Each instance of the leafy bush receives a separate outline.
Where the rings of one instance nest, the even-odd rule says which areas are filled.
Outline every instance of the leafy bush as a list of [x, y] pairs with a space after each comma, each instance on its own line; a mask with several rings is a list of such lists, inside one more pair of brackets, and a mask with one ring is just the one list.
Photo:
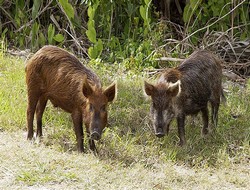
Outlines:
[[17, 0], [3, 1], [0, 1], [0, 26], [1, 40], [5, 39], [10, 47], [17, 47], [21, 49], [30, 48], [35, 51], [45, 44], [50, 44], [67, 47], [79, 55], [93, 59], [100, 58], [106, 62], [112, 63], [125, 61], [127, 69], [141, 70], [146, 67], [156, 67], [158, 66], [154, 59], [165, 54], [175, 56], [174, 54], [185, 53], [197, 46], [207, 46], [203, 42], [207, 40], [215, 39], [209, 36], [213, 31], [218, 32], [224, 32], [233, 38], [247, 39], [250, 35], [249, 2], [245, 0], [238, 2], [227, 0], [218, 1], [214, 0], [208, 1], [200, 1], [191, 0], [186, 4], [183, 15], [184, 27], [168, 22], [158, 21], [159, 17], [155, 12], [153, 1], [149, 0], [143, 0], [137, 1], [133, 0], [123, 1], [97, 0], [78, 0], [74, 1], [64, 0]]
[[183, 19], [185, 23], [185, 28], [187, 32], [186, 35], [191, 35], [191, 41], [195, 44], [202, 38], [209, 34], [211, 31], [224, 32], [229, 33], [231, 38], [239, 38], [242, 40], [248, 39], [250, 36], [249, 28], [250, 30], [250, 19], [249, 15], [250, 5], [249, 1], [243, 0], [244, 1], [239, 1], [223, 0], [219, 1], [215, 0], [204, 1], [200, 0], [190, 0], [186, 6], [184, 12]]

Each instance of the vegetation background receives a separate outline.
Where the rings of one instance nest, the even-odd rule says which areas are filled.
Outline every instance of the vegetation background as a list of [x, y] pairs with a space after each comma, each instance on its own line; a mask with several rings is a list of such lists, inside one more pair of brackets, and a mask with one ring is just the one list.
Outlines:
[[[249, 57], [249, 42], [250, 30], [249, 0], [211, 0], [207, 1], [197, 0], [138, 0], [122, 0], [118, 1], [104, 0], [0, 0], [0, 37], [7, 47], [13, 47], [24, 50], [29, 48], [33, 52], [37, 50], [46, 44], [51, 44], [64, 47], [75, 52], [78, 56], [93, 59], [99, 58], [103, 61], [110, 63], [121, 63], [130, 69], [141, 70], [146, 67], [159, 67], [158, 63], [154, 59], [163, 56], [180, 57], [184, 58], [197, 48], [205, 48], [216, 52], [224, 58], [233, 62], [238, 62], [244, 58], [244, 55]], [[237, 45], [237, 49], [233, 48]]]
[[[250, 185], [250, 128], [248, 120], [250, 116], [250, 85], [247, 80], [249, 76], [250, 32], [250, 2], [246, 0], [173, 1], [127, 0], [116, 1], [108, 0], [27, 0], [0, 0], [0, 135], [0, 189], [7, 189], [194, 189], [248, 189]], [[44, 117], [44, 137], [41, 142], [26, 142], [26, 108], [27, 104], [24, 66], [31, 53], [46, 44], [57, 45], [75, 53], [87, 66], [91, 68], [102, 78], [104, 85], [117, 80], [119, 90], [117, 99], [109, 108], [109, 126], [98, 143], [99, 155], [95, 156], [90, 152], [83, 155], [77, 155], [75, 138], [70, 117], [67, 113], [48, 105]], [[218, 127], [205, 138], [200, 136], [201, 124], [199, 115], [194, 123], [189, 119], [186, 125], [187, 145], [181, 148], [177, 146], [178, 139], [176, 123], [172, 124], [169, 136], [159, 139], [154, 136], [149, 116], [149, 101], [144, 98], [142, 87], [144, 79], [153, 80], [159, 68], [175, 66], [179, 62], [158, 61], [163, 58], [184, 58], [198, 48], [211, 50], [224, 60], [224, 69], [234, 71], [226, 76], [239, 82], [234, 82], [224, 79], [224, 86], [227, 96], [227, 103], [220, 108]], [[169, 5], [162, 2], [170, 2]]]

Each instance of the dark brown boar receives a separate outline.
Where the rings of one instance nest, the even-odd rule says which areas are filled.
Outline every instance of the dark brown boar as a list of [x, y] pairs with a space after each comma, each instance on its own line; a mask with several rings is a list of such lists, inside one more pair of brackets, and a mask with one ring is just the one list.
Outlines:
[[28, 139], [33, 139], [33, 125], [34, 115], [36, 112], [37, 130], [36, 136], [42, 136], [42, 116], [48, 100], [50, 100], [54, 106], [57, 106], [70, 113], [73, 121], [74, 129], [76, 136], [78, 151], [83, 152], [84, 151], [83, 138], [84, 137], [82, 124], [84, 123], [89, 137], [90, 150], [96, 150], [94, 140], [100, 140], [102, 132], [107, 123], [107, 108], [108, 102], [112, 102], [116, 94], [116, 84], [112, 84], [103, 91], [100, 80], [94, 72], [84, 66], [75, 56], [60, 48], [53, 46], [44, 46], [27, 62], [26, 69], [26, 78], [28, 97], [27, 117]]
[[161, 75], [155, 85], [149, 83], [145, 81], [144, 85], [145, 93], [150, 96], [152, 101], [151, 106], [151, 113], [155, 134], [158, 137], [162, 137], [169, 132], [169, 126], [172, 120], [176, 117], [177, 121], [179, 138], [180, 138], [179, 145], [185, 144], [185, 131], [184, 127], [186, 115], [195, 115], [199, 112], [202, 112], [203, 125], [202, 134], [208, 134], [208, 124], [209, 120], [208, 115], [209, 114], [208, 107], [208, 101], [211, 105], [212, 115], [212, 121], [215, 126], [217, 125], [219, 105], [220, 105], [220, 97], [223, 96], [222, 83], [222, 72], [221, 61], [211, 53], [205, 50], [201, 50], [195, 52], [179, 66], [175, 68], [166, 69]]

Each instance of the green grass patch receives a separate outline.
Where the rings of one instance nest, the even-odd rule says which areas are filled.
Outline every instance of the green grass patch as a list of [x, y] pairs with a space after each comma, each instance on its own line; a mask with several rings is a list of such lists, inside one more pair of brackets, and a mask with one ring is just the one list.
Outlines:
[[[187, 145], [183, 147], [177, 147], [178, 137], [176, 124], [174, 121], [171, 127], [169, 135], [161, 139], [154, 136], [150, 119], [149, 114], [150, 101], [145, 98], [142, 90], [143, 82], [147, 75], [130, 72], [123, 74], [125, 70], [118, 65], [106, 65], [92, 61], [87, 65], [94, 69], [103, 80], [104, 86], [108, 85], [113, 81], [117, 81], [118, 87], [118, 93], [117, 100], [109, 106], [109, 125], [103, 135], [102, 140], [96, 143], [99, 150], [98, 158], [102, 160], [114, 163], [124, 167], [132, 166], [137, 163], [149, 168], [154, 166], [155, 162], [172, 162], [175, 164], [183, 164], [192, 167], [200, 167], [204, 168], [211, 167], [217, 168], [226, 167], [230, 167], [235, 164], [244, 163], [249, 163], [250, 155], [250, 149], [249, 145], [250, 137], [250, 127], [249, 125], [250, 111], [249, 103], [250, 99], [250, 88], [249, 84], [244, 88], [231, 84], [228, 90], [227, 97], [227, 106], [221, 106], [219, 114], [219, 122], [217, 127], [204, 139], [201, 135], [201, 128], [202, 124], [200, 116], [195, 121], [194, 125], [189, 118], [186, 124], [186, 133]], [[1, 107], [0, 112], [0, 130], [5, 131], [14, 131], [20, 129], [26, 131], [26, 115], [27, 99], [24, 68], [26, 62], [20, 58], [0, 55], [0, 103]], [[44, 128], [44, 137], [40, 143], [46, 146], [57, 150], [61, 152], [76, 151], [76, 143], [70, 115], [48, 104], [43, 118]], [[25, 170], [18, 175], [18, 180], [32, 184], [38, 181], [48, 181], [61, 180], [52, 175], [35, 175], [45, 172], [54, 170], [49, 166], [45, 167], [43, 165], [32, 170]], [[65, 174], [67, 178], [78, 179], [74, 174], [69, 172]], [[85, 138], [85, 146], [87, 146], [87, 141]]]
[[26, 94], [25, 83], [24, 66], [25, 68], [24, 61], [20, 58], [16, 58], [5, 56], [0, 56], [0, 85], [1, 83], [0, 90], [0, 102], [1, 106], [0, 113], [0, 124], [1, 122], [0, 129], [3, 130], [15, 130], [15, 128], [24, 128], [25, 124], [26, 106]]

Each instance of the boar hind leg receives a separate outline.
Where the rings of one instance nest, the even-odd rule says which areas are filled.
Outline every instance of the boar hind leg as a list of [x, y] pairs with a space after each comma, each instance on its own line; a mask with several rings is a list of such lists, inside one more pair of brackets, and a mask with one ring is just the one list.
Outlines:
[[201, 110], [202, 114], [203, 126], [202, 131], [202, 135], [206, 135], [208, 132], [208, 110], [207, 106]]
[[186, 142], [185, 137], [185, 130], [184, 126], [185, 122], [185, 117], [184, 115], [182, 116], [178, 116], [177, 118], [178, 132], [180, 140], [178, 144], [179, 146], [183, 146]]
[[28, 90], [28, 99], [27, 116], [27, 124], [28, 132], [27, 139], [31, 140], [33, 137], [34, 132], [33, 131], [33, 124], [35, 111], [36, 107], [39, 97], [39, 95], [37, 94], [35, 94]]
[[218, 118], [218, 114], [219, 106], [220, 102], [216, 101], [218, 102], [211, 102], [212, 116], [212, 121], [215, 128], [217, 126]]
[[82, 120], [82, 116], [81, 112], [77, 111], [76, 111], [71, 114], [73, 122], [74, 128], [74, 129], [76, 136], [78, 151], [80, 152], [84, 152], [83, 141], [83, 137], [84, 139], [83, 135]]
[[36, 112], [37, 128], [37, 133], [36, 135], [37, 137], [41, 137], [42, 135], [42, 118], [47, 102], [47, 98], [46, 98], [43, 96], [41, 96], [38, 101], [38, 103], [36, 107]]

